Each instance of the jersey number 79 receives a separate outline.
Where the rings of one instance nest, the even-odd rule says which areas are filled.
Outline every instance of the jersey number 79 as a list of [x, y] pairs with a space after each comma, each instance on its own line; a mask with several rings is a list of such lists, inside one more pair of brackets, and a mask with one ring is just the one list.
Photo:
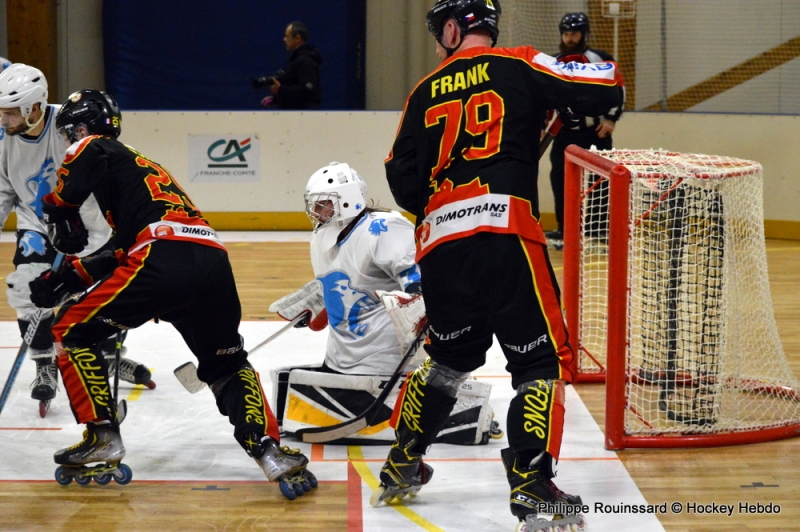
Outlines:
[[[461, 100], [453, 100], [430, 107], [425, 114], [425, 127], [432, 127], [445, 121], [436, 166], [432, 168], [430, 179], [434, 179], [441, 170], [448, 167], [455, 157], [452, 152], [462, 130], [462, 116], [465, 116], [463, 130], [474, 138], [470, 145], [462, 150], [461, 156], [466, 160], [484, 159], [492, 156], [500, 151], [504, 113], [504, 102], [501, 96], [492, 90], [471, 95], [464, 105]], [[476, 137], [484, 136], [482, 145], [477, 144], [482, 140]]]

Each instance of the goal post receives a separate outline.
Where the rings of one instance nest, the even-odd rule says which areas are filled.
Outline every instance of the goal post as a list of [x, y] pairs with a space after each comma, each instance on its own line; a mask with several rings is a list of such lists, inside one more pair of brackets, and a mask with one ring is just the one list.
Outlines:
[[762, 442], [800, 435], [800, 382], [794, 377], [784, 355], [774, 319], [767, 270], [762, 201], [763, 170], [758, 163], [734, 158], [651, 150], [588, 151], [571, 145], [565, 152], [564, 305], [570, 340], [576, 353], [572, 364], [576, 382], [606, 382], [606, 448], [616, 450], [628, 447], [704, 447]]

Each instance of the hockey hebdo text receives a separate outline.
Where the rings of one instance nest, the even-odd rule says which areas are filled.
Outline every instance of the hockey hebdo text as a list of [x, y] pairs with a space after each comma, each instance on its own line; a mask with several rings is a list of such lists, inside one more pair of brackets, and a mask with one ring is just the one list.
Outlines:
[[666, 513], [693, 515], [724, 515], [730, 517], [735, 514], [750, 515], [781, 514], [781, 506], [775, 503], [749, 502], [741, 502], [730, 504], [717, 503], [675, 502], [669, 503], [665, 502], [659, 505], [647, 504], [611, 504], [600, 502], [596, 502], [592, 504], [572, 505], [561, 503], [544, 503], [537, 505], [538, 512], [544, 514], [553, 514], [570, 515], [595, 513], [596, 514], [668, 514]]

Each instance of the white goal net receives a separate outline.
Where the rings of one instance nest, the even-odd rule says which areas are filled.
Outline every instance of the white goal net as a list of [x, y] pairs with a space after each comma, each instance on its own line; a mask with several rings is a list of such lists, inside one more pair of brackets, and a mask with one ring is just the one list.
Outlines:
[[[579, 157], [575, 159], [580, 170], [573, 174], [582, 201], [568, 205], [565, 251], [565, 287], [570, 275], [577, 290], [565, 290], [565, 305], [577, 311], [569, 330], [578, 355], [579, 380], [598, 380], [615, 372], [624, 384], [623, 397], [617, 398], [625, 408], [605, 414], [620, 423], [631, 447], [636, 437], [651, 438], [653, 446], [671, 436], [677, 444], [701, 437], [702, 445], [738, 443], [796, 435], [800, 416], [800, 383], [793, 375], [785, 357], [774, 319], [767, 270], [762, 201], [762, 168], [759, 163], [727, 157], [644, 150], [596, 151], [610, 166], [625, 167], [627, 176], [603, 174]], [[624, 298], [624, 316], [617, 315], [607, 304], [612, 297]], [[609, 336], [615, 325], [626, 332], [620, 342]], [[622, 211], [625, 219], [615, 225], [613, 213]], [[625, 187], [621, 195], [615, 195], [614, 187]]]

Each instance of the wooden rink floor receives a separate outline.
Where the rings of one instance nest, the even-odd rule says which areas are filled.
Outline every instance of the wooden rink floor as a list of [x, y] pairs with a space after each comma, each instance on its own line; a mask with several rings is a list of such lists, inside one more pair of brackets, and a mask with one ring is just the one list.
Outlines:
[[[328, 530], [352, 532], [382, 530], [512, 531], [515, 522], [507, 507], [508, 488], [499, 455], [507, 439], [472, 447], [434, 445], [427, 458], [435, 470], [433, 480], [408, 504], [373, 509], [367, 504], [388, 448], [381, 446], [312, 446], [287, 440], [282, 443], [306, 452], [321, 486], [306, 496], [287, 502], [232, 438], [232, 427], [218, 413], [208, 389], [193, 396], [182, 390], [171, 370], [192, 357], [171, 325], [149, 323], [128, 335], [129, 356], [152, 367], [156, 390], [121, 384], [121, 396], [129, 401], [129, 416], [121, 428], [134, 478], [129, 485], [58, 486], [53, 479], [53, 451], [80, 441], [82, 428], [75, 424], [62, 388], [46, 419], [40, 419], [28, 388], [34, 374], [34, 364], [27, 359], [0, 419], [0, 531], [125, 531], [130, 530], [241, 531]], [[744, 531], [751, 530], [800, 530], [800, 439], [724, 448], [627, 450], [615, 453], [603, 450], [604, 384], [568, 387], [567, 418], [557, 486], [580, 495], [593, 509], [586, 515], [590, 530]], [[225, 233], [244, 313], [241, 330], [247, 347], [255, 345], [283, 325], [267, 310], [268, 304], [312, 279], [306, 233]], [[796, 377], [800, 371], [800, 241], [768, 241], [767, 251], [775, 316], [786, 356]], [[270, 368], [322, 361], [326, 333], [292, 330], [251, 357], [271, 398]], [[475, 373], [477, 378], [493, 384], [491, 403], [502, 426], [511, 392], [499, 349], [494, 345], [486, 366]], [[0, 383], [4, 383], [20, 342], [13, 309], [0, 303]], [[595, 512], [595, 502], [607, 505], [681, 503], [683, 510], [655, 516]], [[12, 272], [13, 236], [4, 232], [0, 238], [0, 277]], [[780, 514], [742, 512], [739, 504], [780, 505]], [[732, 514], [698, 513], [715, 505], [733, 505]], [[561, 275], [562, 253], [550, 251], [557, 274]]]

